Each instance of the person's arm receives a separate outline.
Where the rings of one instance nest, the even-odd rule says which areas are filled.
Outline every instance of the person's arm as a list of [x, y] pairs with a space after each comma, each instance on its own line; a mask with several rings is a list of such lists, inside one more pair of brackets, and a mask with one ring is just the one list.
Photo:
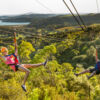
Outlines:
[[97, 46], [96, 49], [96, 56], [95, 57], [97, 63], [98, 61], [98, 57]]
[[17, 44], [16, 37], [16, 32], [14, 32], [14, 40], [15, 52], [16, 57], [18, 54]]

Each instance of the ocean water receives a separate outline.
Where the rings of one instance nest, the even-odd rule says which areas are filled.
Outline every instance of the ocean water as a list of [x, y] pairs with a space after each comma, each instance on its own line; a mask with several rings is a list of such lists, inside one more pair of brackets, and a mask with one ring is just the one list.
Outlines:
[[1, 19], [0, 22], [0, 26], [4, 26], [17, 25], [27, 25], [31, 23], [29, 22], [3, 22]]

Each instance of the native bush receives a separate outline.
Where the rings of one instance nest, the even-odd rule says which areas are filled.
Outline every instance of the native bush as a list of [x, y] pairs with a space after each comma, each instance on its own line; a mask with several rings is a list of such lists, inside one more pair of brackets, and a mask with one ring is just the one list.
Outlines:
[[33, 63], [42, 62], [48, 58], [52, 58], [52, 54], [53, 56], [56, 52], [56, 48], [54, 44], [50, 44], [52, 45], [46, 46], [42, 49], [39, 49], [36, 53], [32, 61]]
[[35, 51], [35, 50], [30, 42], [24, 41], [23, 40], [19, 46], [19, 50], [20, 60], [21, 58], [22, 62], [26, 62], [27, 60], [27, 63], [29, 59], [30, 61], [30, 54]]

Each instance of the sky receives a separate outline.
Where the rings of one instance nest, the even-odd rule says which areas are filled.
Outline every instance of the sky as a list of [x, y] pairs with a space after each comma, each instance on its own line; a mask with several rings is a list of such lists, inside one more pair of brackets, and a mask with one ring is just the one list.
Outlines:
[[[57, 14], [64, 13], [69, 13], [68, 9], [65, 6], [62, 0], [0, 0], [0, 15], [14, 15], [18, 14], [33, 13], [59, 13]], [[97, 13], [98, 9], [97, 11], [96, 0], [72, 0], [76, 7], [79, 13]], [[68, 4], [74, 13], [75, 13], [75, 12], [72, 7], [69, 1], [70, 0], [65, 0]], [[100, 0], [98, 0], [98, 4], [100, 4]], [[99, 6], [100, 8], [100, 5]]]

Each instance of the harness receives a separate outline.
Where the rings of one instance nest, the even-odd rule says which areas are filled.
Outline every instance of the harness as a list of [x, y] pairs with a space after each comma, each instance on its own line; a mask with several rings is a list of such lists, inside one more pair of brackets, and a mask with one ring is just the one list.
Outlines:
[[14, 55], [13, 56], [15, 57], [14, 61], [15, 59], [15, 63], [11, 64], [6, 64], [10, 66], [11, 65], [15, 65], [15, 70], [17, 71], [18, 70], [18, 66], [19, 62], [17, 57], [14, 53], [12, 54], [4, 56], [6, 57]]

